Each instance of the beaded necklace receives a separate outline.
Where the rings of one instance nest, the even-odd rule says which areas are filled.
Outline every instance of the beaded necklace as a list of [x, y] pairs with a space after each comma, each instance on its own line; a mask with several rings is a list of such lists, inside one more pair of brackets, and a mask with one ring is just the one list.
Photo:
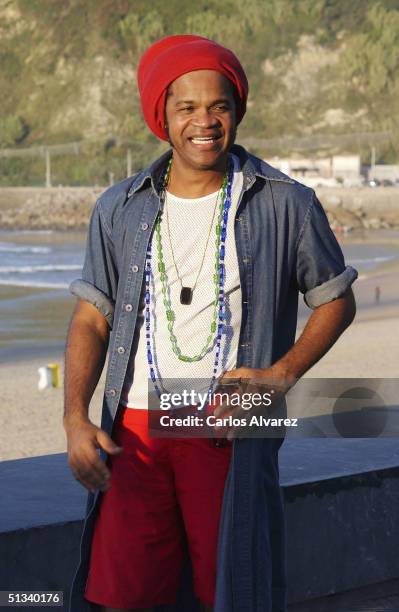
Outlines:
[[[213, 335], [216, 331], [215, 344], [216, 348], [212, 379], [208, 390], [208, 397], [211, 395], [216, 378], [219, 363], [221, 339], [223, 334], [225, 313], [224, 285], [225, 281], [225, 249], [228, 215], [231, 204], [231, 194], [233, 179], [233, 164], [229, 158], [229, 165], [223, 185], [216, 235], [216, 258], [214, 279], [215, 285], [214, 315], [211, 327], [211, 333], [208, 337], [205, 345], [198, 355], [192, 357], [182, 354], [177, 344], [177, 339], [173, 332], [173, 325], [175, 317], [167, 291], [167, 279], [163, 257], [160, 230], [162, 211], [158, 215], [155, 226], [155, 234], [157, 238], [157, 243], [159, 263], [158, 267], [162, 285], [163, 301], [165, 306], [171, 342], [173, 351], [181, 361], [190, 362], [198, 361], [204, 357], [212, 341]], [[158, 396], [161, 397], [161, 391], [157, 383], [153, 362], [153, 357], [151, 345], [151, 317], [150, 306], [151, 302], [150, 281], [153, 276], [151, 265], [151, 241], [149, 241], [146, 252], [145, 283], [145, 314], [147, 358], [151, 378]], [[171, 162], [170, 161], [166, 170], [163, 182], [163, 190], [165, 190], [169, 174]]]

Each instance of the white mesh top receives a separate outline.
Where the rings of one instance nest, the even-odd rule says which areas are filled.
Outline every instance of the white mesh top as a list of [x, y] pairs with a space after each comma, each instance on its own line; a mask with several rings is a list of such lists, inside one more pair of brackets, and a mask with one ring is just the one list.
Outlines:
[[[193, 287], [200, 267], [211, 224], [218, 192], [196, 199], [179, 198], [167, 191], [161, 225], [162, 248], [172, 308], [175, 313], [174, 332], [177, 338], [177, 344], [184, 355], [194, 356], [200, 352], [208, 337], [213, 315], [215, 288], [214, 280], [215, 262], [215, 233], [218, 213], [215, 214], [202, 269], [190, 305], [181, 305], [180, 300], [181, 283], [177, 277], [171, 253], [166, 220], [166, 206], [168, 211], [170, 234], [176, 265], [184, 286]], [[188, 379], [199, 379], [195, 388], [197, 392], [206, 393], [212, 376], [215, 354], [215, 341], [202, 359], [193, 363], [181, 361], [172, 350], [158, 269], [158, 258], [155, 234], [151, 245], [153, 281], [151, 285], [151, 343], [157, 380], [162, 379], [161, 389], [165, 392], [181, 392], [187, 387], [184, 381]], [[234, 175], [231, 207], [229, 211], [225, 248], [225, 285], [226, 315], [224, 332], [222, 338], [217, 376], [236, 367], [238, 340], [241, 322], [241, 291], [234, 232], [234, 221], [239, 197], [242, 189], [243, 179], [238, 157], [232, 154], [234, 165]], [[120, 401], [123, 406], [148, 409], [148, 389], [153, 389], [148, 367], [144, 319], [145, 315], [144, 296], [142, 291], [132, 348]], [[135, 359], [131, 358], [138, 344]]]

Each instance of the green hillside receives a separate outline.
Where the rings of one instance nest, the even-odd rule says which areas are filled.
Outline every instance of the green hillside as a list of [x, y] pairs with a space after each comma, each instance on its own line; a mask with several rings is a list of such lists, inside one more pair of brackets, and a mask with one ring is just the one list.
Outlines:
[[[59, 181], [74, 184], [107, 181], [111, 171], [117, 180], [125, 171], [126, 140], [133, 140], [133, 167], [140, 167], [162, 148], [142, 122], [136, 85], [136, 66], [141, 53], [152, 42], [165, 35], [180, 33], [194, 33], [210, 37], [232, 48], [242, 61], [249, 77], [250, 93], [247, 115], [239, 131], [239, 138], [254, 137], [266, 139], [287, 136], [389, 131], [393, 137], [377, 147], [377, 161], [395, 162], [399, 156], [398, 134], [399, 100], [399, 0], [244, 0], [198, 0], [192, 1], [162, 0], [0, 0], [0, 148], [85, 141], [80, 154], [53, 158], [52, 169]], [[0, 160], [1, 184], [20, 184], [42, 180], [43, 159], [12, 158]], [[365, 145], [360, 150], [365, 162], [369, 158], [369, 147]], [[259, 150], [261, 154], [290, 153]]]

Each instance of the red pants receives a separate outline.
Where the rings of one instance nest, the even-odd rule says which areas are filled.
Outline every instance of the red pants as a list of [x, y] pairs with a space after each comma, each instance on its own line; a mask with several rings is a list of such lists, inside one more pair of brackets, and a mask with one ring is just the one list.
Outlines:
[[93, 536], [89, 571], [85, 594], [87, 600], [105, 606], [119, 608], [144, 608], [175, 603], [187, 546], [191, 558], [195, 594], [206, 606], [213, 606], [215, 594], [217, 542], [221, 507], [225, 481], [231, 457], [231, 443], [221, 447], [215, 447], [209, 438], [149, 438], [147, 424], [148, 414], [146, 410], [126, 408], [120, 405], [116, 416], [112, 438], [125, 449], [118, 456], [108, 455], [107, 464], [111, 472], [110, 488], [100, 494], [99, 505]]

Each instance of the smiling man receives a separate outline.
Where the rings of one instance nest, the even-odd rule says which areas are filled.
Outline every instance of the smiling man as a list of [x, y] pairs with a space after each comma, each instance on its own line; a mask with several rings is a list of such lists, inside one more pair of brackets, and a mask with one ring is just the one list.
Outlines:
[[[81, 545], [81, 559], [72, 586], [70, 612], [98, 609], [104, 612], [166, 610], [232, 612], [285, 612], [286, 604], [283, 513], [278, 473], [278, 453], [283, 437], [242, 438], [231, 428], [223, 442], [212, 438], [150, 438], [148, 430], [148, 390], [159, 393], [174, 380], [206, 380], [206, 390], [237, 380], [239, 390], [278, 379], [286, 390], [326, 353], [353, 319], [355, 308], [351, 286], [358, 273], [346, 263], [315, 193], [234, 144], [237, 126], [246, 112], [248, 85], [244, 70], [232, 52], [212, 41], [196, 36], [171, 36], [151, 46], [142, 57], [138, 69], [138, 82], [144, 118], [152, 132], [170, 144], [170, 150], [145, 170], [108, 189], [98, 200], [91, 217], [82, 277], [71, 284], [71, 292], [79, 298], [69, 329], [65, 365], [65, 428], [68, 444], [68, 460], [75, 478], [90, 491]], [[110, 348], [101, 424], [98, 428], [88, 417], [88, 407]], [[295, 342], [299, 291], [313, 312], [299, 339]], [[214, 413], [238, 415], [239, 410], [220, 405]], [[187, 596], [188, 580], [193, 588]]]

